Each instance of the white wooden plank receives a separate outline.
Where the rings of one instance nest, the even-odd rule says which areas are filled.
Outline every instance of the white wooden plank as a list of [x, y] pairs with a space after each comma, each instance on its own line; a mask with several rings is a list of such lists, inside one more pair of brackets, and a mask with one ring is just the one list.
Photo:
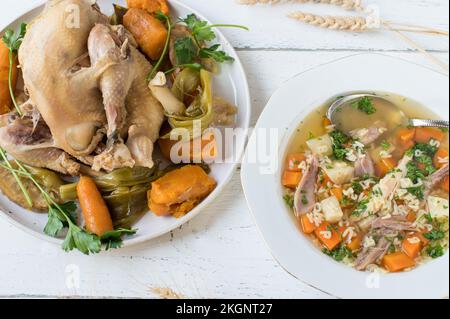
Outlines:
[[[224, 22], [243, 24], [251, 28], [250, 32], [228, 29], [223, 31], [236, 48], [313, 50], [317, 49], [333, 50], [411, 50], [410, 46], [404, 42], [396, 35], [390, 32], [378, 32], [359, 34], [326, 30], [304, 25], [286, 18], [286, 14], [293, 11], [300, 10], [322, 14], [329, 14], [348, 15], [346, 11], [328, 5], [293, 4], [270, 6], [256, 6], [252, 7], [239, 5], [233, 0], [183, 0], [183, 2], [199, 10], [215, 23]], [[383, 19], [404, 23], [409, 23], [448, 30], [449, 12], [449, 0], [373, 0], [362, 2], [378, 7]], [[17, 17], [18, 13], [36, 4], [45, 2], [42, 0], [29, 0], [25, 1], [3, 0], [2, 15], [2, 23]], [[413, 39], [427, 49], [441, 51], [448, 51], [449, 45], [448, 37], [443, 37], [412, 35]]]
[[[145, 244], [99, 255], [86, 257], [74, 252], [67, 255], [57, 247], [42, 242], [0, 221], [0, 241], [2, 245], [0, 252], [0, 296], [44, 296], [59, 297], [63, 296], [112, 297], [159, 297], [152, 290], [156, 288], [169, 288], [185, 297], [244, 298], [325, 298], [330, 297], [295, 279], [285, 272], [272, 258], [255, 226], [247, 208], [237, 172], [224, 193], [207, 209], [191, 222], [180, 229]], [[352, 53], [348, 52], [303, 52], [241, 51], [240, 55], [248, 73], [253, 102], [255, 120], [273, 91], [294, 75], [305, 70]], [[390, 54], [433, 67], [422, 55], [410, 53]], [[79, 285], [66, 285], [79, 269]], [[439, 58], [448, 59], [448, 54], [439, 54]]]

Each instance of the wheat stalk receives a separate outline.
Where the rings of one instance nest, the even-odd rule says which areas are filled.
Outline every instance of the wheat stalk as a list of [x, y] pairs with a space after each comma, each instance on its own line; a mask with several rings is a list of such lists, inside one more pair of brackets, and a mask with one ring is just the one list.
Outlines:
[[312, 25], [333, 30], [337, 30], [357, 32], [363, 32], [369, 30], [369, 25], [367, 19], [362, 17], [353, 17], [331, 16], [325, 16], [308, 13], [300, 12], [289, 13], [288, 17]]
[[362, 5], [361, 0], [238, 0], [238, 3], [246, 5], [267, 4], [273, 4], [271, 5], [282, 3], [305, 3], [312, 2], [318, 4], [328, 4], [342, 7], [347, 10], [364, 10]]

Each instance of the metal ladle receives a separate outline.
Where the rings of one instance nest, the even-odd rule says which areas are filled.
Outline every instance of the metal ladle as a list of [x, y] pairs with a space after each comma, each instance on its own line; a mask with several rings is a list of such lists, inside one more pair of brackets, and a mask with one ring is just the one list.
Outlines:
[[382, 100], [387, 102], [397, 109], [399, 113], [404, 119], [404, 123], [408, 123], [408, 126], [413, 127], [426, 127], [449, 128], [449, 121], [439, 120], [415, 119], [410, 119], [394, 104], [390, 101], [374, 94], [358, 93], [360, 94], [353, 94], [342, 97], [336, 100], [330, 107], [327, 112], [327, 116], [330, 121], [334, 124], [333, 117], [334, 113], [342, 107], [342, 106], [350, 103], [367, 97], [369, 98]]

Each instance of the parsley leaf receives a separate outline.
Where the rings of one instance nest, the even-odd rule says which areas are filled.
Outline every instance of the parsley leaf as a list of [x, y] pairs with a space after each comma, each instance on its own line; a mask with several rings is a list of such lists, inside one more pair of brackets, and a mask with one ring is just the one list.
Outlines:
[[331, 131], [330, 136], [333, 142], [333, 152], [335, 157], [340, 160], [344, 159], [346, 155], [347, 151], [345, 148], [345, 144], [347, 144], [350, 140], [350, 138], [339, 130], [336, 130], [332, 132]]
[[352, 188], [357, 195], [361, 194], [364, 190], [363, 185], [362, 187], [361, 183], [357, 182], [353, 182], [352, 184]]
[[11, 52], [16, 53], [20, 47], [24, 38], [26, 31], [27, 24], [23, 23], [22, 23], [20, 27], [19, 33], [16, 34], [13, 30], [10, 29], [6, 30], [4, 35], [2, 39], [5, 44]]
[[62, 204], [58, 207], [65, 212], [66, 215], [64, 215], [53, 205], [49, 207], [48, 212], [48, 221], [44, 229], [44, 233], [52, 237], [56, 237], [60, 231], [69, 226], [66, 220], [66, 216], [70, 218], [72, 222], [76, 221], [76, 213], [77, 205], [73, 202], [69, 202]]
[[198, 55], [199, 50], [198, 47], [194, 41], [191, 37], [184, 37], [186, 38], [182, 38], [175, 40], [174, 45], [174, 49], [176, 57], [177, 63], [178, 65], [191, 64], [192, 64]]
[[417, 150], [431, 157], [434, 157], [438, 149], [437, 147], [427, 143], [416, 143], [414, 147], [413, 146], [413, 151], [415, 154]]
[[443, 246], [439, 244], [437, 245], [436, 245], [428, 247], [426, 251], [430, 258], [436, 259], [443, 256], [445, 253]]
[[443, 231], [437, 230], [432, 230], [431, 232], [427, 233], [426, 232], [423, 236], [427, 239], [432, 241], [436, 241], [441, 240], [445, 238], [445, 234]]
[[293, 196], [292, 196], [288, 194], [286, 194], [283, 198], [283, 199], [288, 207], [292, 209], [294, 206], [294, 201]]
[[105, 249], [107, 250], [112, 249], [116, 249], [122, 247], [123, 242], [122, 241], [122, 236], [125, 235], [130, 235], [128, 236], [134, 235], [137, 231], [138, 230], [121, 228], [108, 232], [107, 232], [101, 236], [100, 241], [105, 244]]
[[341, 262], [347, 257], [352, 257], [353, 255], [351, 251], [346, 247], [343, 245], [340, 246], [340, 247], [331, 251], [325, 248], [324, 250], [323, 248], [323, 253], [329, 256], [335, 260], [339, 262]]
[[377, 110], [374, 106], [372, 100], [368, 97], [363, 97], [363, 98], [351, 104], [354, 108], [369, 115], [375, 114], [377, 111]]
[[220, 63], [227, 62], [232, 62], [235, 60], [225, 52], [220, 50], [219, 51], [220, 46], [221, 45], [218, 44], [214, 45], [209, 48], [202, 48], [200, 51], [200, 57], [203, 58], [211, 58]]
[[407, 188], [408, 193], [412, 194], [414, 196], [418, 199], [420, 200], [424, 200], [425, 198], [425, 188], [423, 185], [419, 185], [421, 186]]
[[68, 233], [65, 240], [64, 240], [62, 248], [67, 252], [68, 252], [74, 249], [77, 249], [84, 254], [88, 255], [91, 253], [96, 253], [100, 252], [101, 248], [101, 242], [98, 236], [94, 234], [89, 233], [83, 230], [70, 221], [69, 223], [69, 228]]
[[407, 164], [407, 173], [406, 177], [410, 179], [413, 183], [417, 183], [420, 180], [424, 180], [425, 178], [425, 174], [419, 168], [416, 163], [415, 163], [411, 161]]
[[381, 146], [383, 150], [387, 151], [390, 150], [391, 146], [391, 145], [387, 140], [383, 140], [380, 145]]
[[212, 26], [208, 26], [208, 22], [200, 20], [195, 14], [189, 14], [185, 19], [181, 19], [181, 21], [185, 23], [190, 30], [191, 30], [193, 35], [199, 42], [206, 41], [211, 41], [215, 39], [216, 37], [215, 33], [212, 30]]
[[369, 202], [370, 202], [369, 198], [367, 198], [359, 202], [359, 203], [357, 207], [352, 213], [353, 216], [359, 217], [364, 213], [367, 211]]

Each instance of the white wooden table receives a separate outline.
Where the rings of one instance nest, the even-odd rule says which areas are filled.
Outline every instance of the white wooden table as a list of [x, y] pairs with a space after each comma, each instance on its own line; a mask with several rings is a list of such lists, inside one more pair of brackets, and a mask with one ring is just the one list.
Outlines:
[[[247, 208], [237, 172], [223, 195], [199, 216], [182, 228], [153, 241], [134, 247], [87, 257], [77, 253], [65, 254], [60, 248], [40, 241], [0, 221], [0, 297], [132, 297], [157, 298], [167, 288], [182, 296], [192, 298], [326, 298], [331, 297], [303, 283], [289, 275], [272, 258]], [[376, 51], [437, 68], [422, 55], [414, 52], [393, 33], [354, 34], [323, 30], [303, 25], [285, 18], [286, 13], [298, 9], [323, 13], [347, 13], [328, 6], [292, 4], [273, 7], [269, 6], [247, 7], [238, 5], [232, 0], [183, 0], [188, 4], [202, 12], [214, 22], [227, 22], [243, 24], [252, 28], [250, 33], [234, 30], [223, 30], [237, 49], [247, 72], [252, 95], [254, 124], [271, 94], [284, 82], [302, 71], [347, 55], [367, 51]], [[448, 29], [449, 17], [449, 2], [445, 0], [369, 0], [365, 2], [378, 5], [384, 18], [402, 22]], [[42, 0], [2, 0], [0, 20], [9, 21]], [[412, 36], [416, 40], [438, 57], [448, 62], [449, 38]]]

